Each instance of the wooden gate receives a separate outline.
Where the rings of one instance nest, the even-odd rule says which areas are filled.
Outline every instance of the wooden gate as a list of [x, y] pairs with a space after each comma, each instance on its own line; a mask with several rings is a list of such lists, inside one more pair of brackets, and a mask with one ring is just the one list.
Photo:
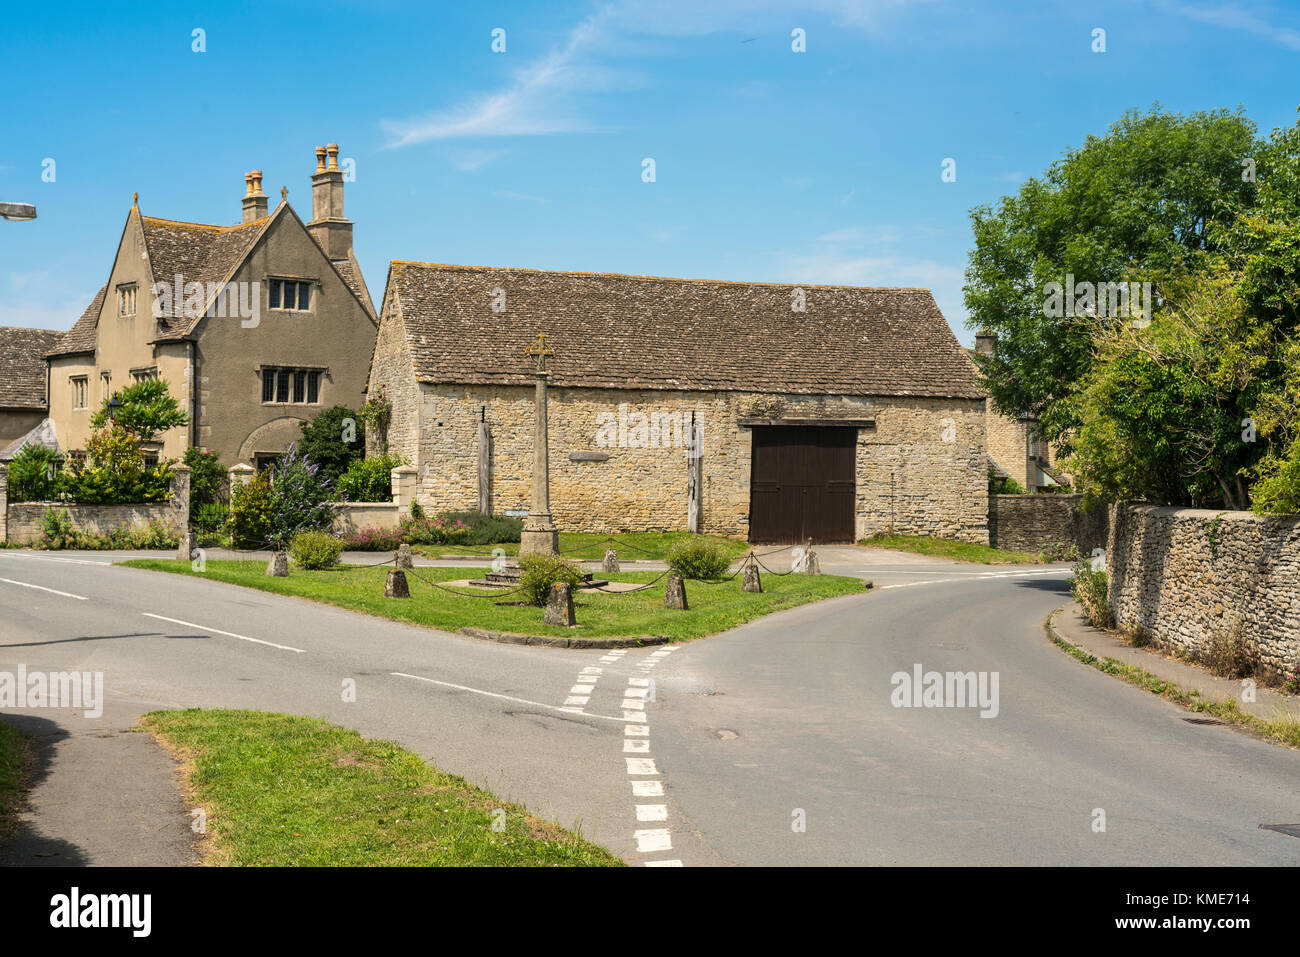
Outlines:
[[855, 476], [856, 428], [811, 426], [754, 426], [751, 467], [750, 542], [793, 543], [811, 540], [815, 543], [853, 542], [855, 527]]

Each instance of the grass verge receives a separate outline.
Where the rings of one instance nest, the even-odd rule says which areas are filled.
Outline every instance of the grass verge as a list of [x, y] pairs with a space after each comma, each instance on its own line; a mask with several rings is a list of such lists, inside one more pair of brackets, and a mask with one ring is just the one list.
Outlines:
[[192, 709], [147, 713], [141, 723], [183, 761], [186, 784], [192, 798], [206, 813], [207, 863], [240, 866], [618, 866], [621, 862], [605, 849], [429, 765], [417, 755], [387, 741], [362, 738], [358, 733], [318, 719], [266, 712]]
[[1052, 624], [1059, 610], [1048, 617], [1045, 627], [1049, 639], [1072, 657], [1104, 673], [1118, 677], [1132, 684], [1196, 713], [1203, 713], [1253, 733], [1262, 738], [1300, 749], [1300, 719], [1289, 715], [1267, 718], [1242, 710], [1234, 700], [1206, 700], [1198, 691], [1185, 689], [1176, 683], [1159, 677], [1143, 668], [1108, 657], [1100, 657], [1069, 643], [1058, 636]]
[[[559, 532], [559, 550], [565, 558], [581, 560], [601, 560], [606, 549], [613, 548], [618, 552], [620, 560], [646, 560], [663, 561], [671, 547], [680, 540], [689, 539], [696, 541], [705, 540], [717, 544], [724, 554], [733, 559], [744, 555], [750, 547], [747, 543], [719, 536], [700, 535], [687, 532], [625, 532], [616, 534]], [[519, 542], [477, 546], [437, 545], [412, 546], [412, 551], [429, 558], [464, 556], [491, 556], [495, 549], [502, 549], [507, 556], [518, 555]]]
[[881, 534], [857, 543], [861, 545], [915, 553], [966, 562], [984, 564], [1041, 564], [1039, 555], [1030, 553], [1006, 551], [982, 545], [926, 536], [917, 536]]
[[21, 804], [30, 753], [27, 739], [16, 729], [0, 720], [0, 839], [13, 829], [18, 808]]
[[[862, 580], [838, 576], [763, 575], [763, 593], [741, 592], [741, 576], [716, 584], [687, 582], [689, 611], [674, 611], [663, 609], [664, 582], [639, 592], [618, 594], [581, 592], [574, 595], [576, 627], [544, 626], [540, 607], [510, 604], [521, 600], [521, 593], [500, 597], [475, 589], [444, 590], [421, 580], [450, 581], [477, 574], [474, 569], [422, 567], [407, 575], [411, 599], [385, 598], [383, 592], [388, 566], [309, 572], [293, 566], [289, 578], [266, 577], [263, 561], [207, 561], [205, 572], [195, 572], [188, 561], [141, 559], [119, 563], [129, 567], [182, 574], [318, 601], [371, 615], [449, 631], [468, 626], [494, 631], [575, 638], [600, 638], [663, 635], [677, 641], [717, 633], [767, 614], [817, 600], [864, 592]], [[647, 583], [659, 577], [659, 572], [630, 572], [608, 577], [615, 580]]]

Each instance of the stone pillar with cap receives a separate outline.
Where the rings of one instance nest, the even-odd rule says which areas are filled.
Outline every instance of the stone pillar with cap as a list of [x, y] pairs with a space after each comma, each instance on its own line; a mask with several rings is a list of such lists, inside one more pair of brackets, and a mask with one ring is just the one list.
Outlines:
[[532, 477], [530, 509], [521, 534], [520, 556], [536, 554], [558, 555], [558, 532], [551, 515], [549, 497], [549, 471], [547, 386], [549, 374], [546, 369], [546, 358], [555, 353], [546, 347], [546, 333], [539, 333], [537, 344], [527, 349], [526, 354], [536, 358], [536, 373], [534, 432], [534, 460]]

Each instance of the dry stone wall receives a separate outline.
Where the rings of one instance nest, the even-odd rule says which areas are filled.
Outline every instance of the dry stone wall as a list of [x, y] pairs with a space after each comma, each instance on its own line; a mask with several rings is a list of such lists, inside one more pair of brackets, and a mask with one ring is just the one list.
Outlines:
[[1290, 678], [1300, 670], [1300, 517], [1268, 517], [1245, 513], [1128, 505], [1112, 507], [1106, 557], [1110, 583], [1110, 605], [1119, 627], [1141, 630], [1159, 643], [1198, 657], [1205, 654], [1213, 642], [1241, 638], [1257, 650], [1261, 665], [1270, 672]]

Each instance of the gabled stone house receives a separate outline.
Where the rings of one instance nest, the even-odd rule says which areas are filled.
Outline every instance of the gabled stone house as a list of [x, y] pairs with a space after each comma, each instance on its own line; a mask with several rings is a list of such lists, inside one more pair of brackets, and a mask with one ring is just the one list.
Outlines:
[[352, 247], [352, 224], [343, 214], [344, 175], [337, 162], [338, 146], [316, 149], [316, 169], [312, 176], [312, 221], [304, 224], [281, 190], [281, 202], [269, 212], [260, 170], [246, 175], [240, 224], [224, 226], [173, 221], [144, 215], [133, 201], [106, 283], [71, 330], [48, 352], [50, 411], [60, 445], [67, 451], [84, 448], [94, 410], [125, 386], [145, 378], [163, 378], [191, 418], [188, 426], [167, 432], [150, 452], [177, 458], [191, 445], [216, 452], [225, 464], [266, 462], [300, 437], [299, 424], [333, 404], [362, 405], [378, 321]]
[[45, 353], [54, 347], [61, 335], [59, 331], [19, 327], [0, 327], [0, 453], [37, 428], [48, 416]]
[[971, 366], [928, 290], [782, 285], [394, 262], [390, 265], [369, 385], [371, 396], [382, 390], [393, 404], [387, 444], [418, 469], [418, 499], [426, 508], [523, 512], [529, 507], [535, 378], [524, 352], [544, 332], [550, 349], [549, 444], [552, 512], [560, 530], [604, 531], [688, 529], [764, 541], [851, 541], [885, 530], [988, 542], [984, 402]]

